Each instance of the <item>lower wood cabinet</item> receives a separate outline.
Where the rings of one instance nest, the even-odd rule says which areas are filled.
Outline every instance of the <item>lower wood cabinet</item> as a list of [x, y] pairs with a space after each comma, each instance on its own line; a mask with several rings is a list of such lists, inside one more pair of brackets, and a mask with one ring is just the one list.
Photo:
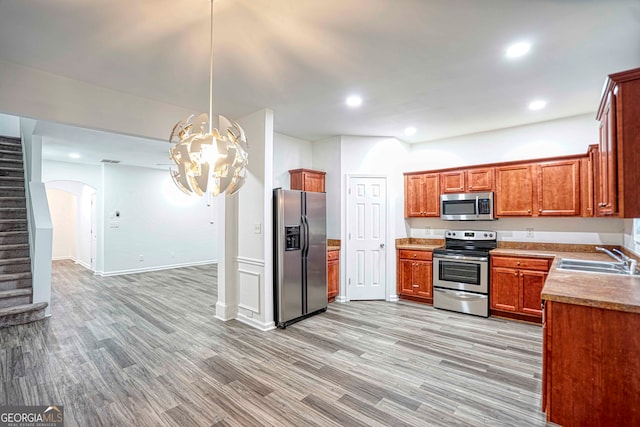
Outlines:
[[433, 303], [433, 293], [432, 278], [433, 270], [432, 257], [433, 255], [431, 251], [410, 250], [398, 250], [397, 275], [397, 292], [400, 297], [421, 302]]
[[329, 250], [327, 256], [327, 279], [328, 301], [330, 302], [334, 301], [339, 292], [339, 274], [340, 270], [339, 265], [339, 250]]
[[518, 318], [524, 320], [540, 322], [542, 318], [541, 299], [541, 294], [551, 263], [551, 259], [497, 256], [491, 256], [490, 305], [492, 314]]
[[640, 426], [640, 333], [640, 313], [627, 312], [551, 301], [545, 301], [543, 330], [543, 362], [542, 409], [547, 415], [547, 420], [566, 426]]

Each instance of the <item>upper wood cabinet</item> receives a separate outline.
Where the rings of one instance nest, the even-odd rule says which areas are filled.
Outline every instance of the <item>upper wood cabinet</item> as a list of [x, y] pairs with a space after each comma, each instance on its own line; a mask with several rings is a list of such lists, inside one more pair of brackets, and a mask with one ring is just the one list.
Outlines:
[[440, 197], [439, 174], [405, 174], [405, 217], [440, 217]]
[[440, 173], [441, 181], [441, 185], [442, 193], [459, 193], [477, 191], [493, 191], [494, 187], [494, 168], [475, 168], [473, 169], [446, 172]]
[[289, 170], [290, 176], [290, 188], [293, 190], [298, 190], [312, 192], [325, 192], [325, 178], [326, 172], [306, 169], [296, 169], [294, 170]]
[[581, 207], [582, 216], [587, 217], [595, 216], [595, 207], [594, 203], [595, 199], [594, 178], [597, 174], [598, 149], [598, 145], [589, 145], [588, 156], [581, 159], [580, 171]]
[[537, 173], [537, 191], [538, 197], [537, 214], [541, 216], [577, 216], [581, 215], [580, 174], [580, 159], [563, 161], [542, 163], [536, 165]]
[[600, 123], [600, 131], [598, 171], [595, 181], [595, 207], [597, 216], [617, 216], [627, 218], [640, 217], [640, 164], [640, 94], [640, 68], [609, 75], [597, 114], [597, 119]]
[[524, 165], [515, 165], [499, 167], [495, 168], [496, 178], [496, 189], [494, 211], [497, 216], [532, 216], [534, 208], [534, 200], [532, 167], [529, 163]]

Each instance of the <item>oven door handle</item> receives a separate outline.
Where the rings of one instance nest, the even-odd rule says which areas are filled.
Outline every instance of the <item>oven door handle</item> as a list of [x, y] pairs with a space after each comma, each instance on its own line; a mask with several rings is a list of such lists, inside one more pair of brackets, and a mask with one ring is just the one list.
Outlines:
[[439, 254], [435, 254], [434, 253], [433, 258], [452, 260], [464, 260], [480, 262], [486, 262], [488, 261], [488, 257], [473, 257], [461, 255], [453, 255]]
[[437, 292], [441, 292], [446, 294], [450, 294], [461, 300], [463, 299], [472, 300], [487, 298], [487, 294], [482, 294], [472, 293], [464, 291], [444, 289], [440, 288], [435, 288], [434, 291]]

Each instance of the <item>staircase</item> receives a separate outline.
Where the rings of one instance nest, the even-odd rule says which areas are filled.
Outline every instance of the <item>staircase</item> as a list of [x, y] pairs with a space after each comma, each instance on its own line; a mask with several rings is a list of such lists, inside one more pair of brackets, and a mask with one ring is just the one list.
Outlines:
[[47, 302], [32, 304], [32, 280], [28, 234], [25, 189], [21, 142], [17, 138], [0, 137], [0, 327], [21, 324], [43, 319]]

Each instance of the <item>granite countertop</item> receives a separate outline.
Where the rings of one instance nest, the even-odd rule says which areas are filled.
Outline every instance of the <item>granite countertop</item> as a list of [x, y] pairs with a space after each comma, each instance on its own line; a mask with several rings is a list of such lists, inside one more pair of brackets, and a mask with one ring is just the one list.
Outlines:
[[340, 246], [332, 245], [328, 245], [327, 247], [327, 251], [338, 251], [340, 250]]
[[552, 265], [541, 294], [543, 300], [587, 306], [598, 308], [636, 313], [640, 313], [640, 276], [589, 273], [574, 271], [560, 270], [556, 268], [559, 258], [611, 261], [610, 257], [605, 254], [597, 252], [570, 252], [551, 250], [509, 249], [499, 248], [491, 251], [492, 255], [522, 256], [548, 258], [554, 258]]
[[434, 239], [412, 238], [403, 238], [401, 239], [396, 239], [396, 249], [417, 250], [428, 251], [432, 251], [438, 248], [444, 247], [444, 239]]

